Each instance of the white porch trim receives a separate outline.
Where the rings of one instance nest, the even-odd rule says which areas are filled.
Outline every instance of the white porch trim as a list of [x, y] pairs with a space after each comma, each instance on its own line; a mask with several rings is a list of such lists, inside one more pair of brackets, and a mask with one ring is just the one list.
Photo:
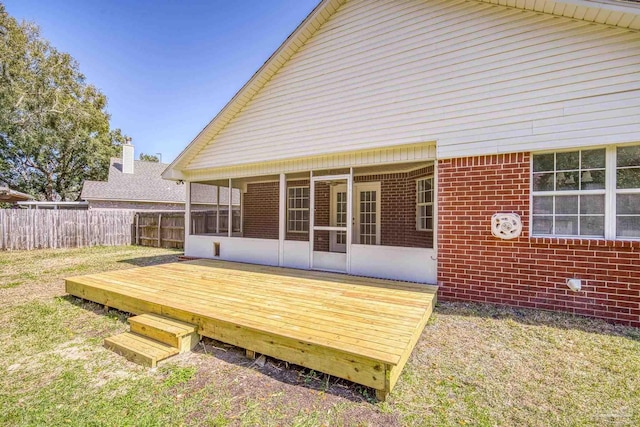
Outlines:
[[415, 144], [396, 146], [365, 150], [336, 153], [321, 156], [291, 159], [253, 164], [241, 165], [218, 168], [191, 170], [186, 170], [181, 173], [191, 181], [202, 181], [225, 180], [231, 178], [248, 178], [278, 175], [282, 173], [288, 174], [306, 172], [313, 170], [328, 170], [328, 169], [369, 167], [394, 164], [403, 164], [424, 161], [434, 161], [436, 157], [436, 143], [432, 141]]

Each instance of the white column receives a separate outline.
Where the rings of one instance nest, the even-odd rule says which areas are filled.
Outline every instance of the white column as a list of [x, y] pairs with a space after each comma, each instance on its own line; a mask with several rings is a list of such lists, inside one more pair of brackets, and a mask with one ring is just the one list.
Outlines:
[[243, 232], [244, 212], [244, 207], [243, 198], [244, 190], [244, 186], [241, 186], [239, 190], [239, 194], [240, 212], [240, 231], [242, 238], [243, 236]]
[[221, 189], [220, 185], [217, 185], [216, 188], [216, 234], [220, 233], [220, 196]]
[[[433, 180], [434, 184], [433, 193], [433, 232], [432, 244], [437, 256], [438, 246], [438, 226], [439, 216], [438, 207], [439, 200], [438, 169], [438, 161], [434, 159], [433, 166]], [[522, 214], [524, 215], [524, 211]]]
[[351, 249], [353, 233], [353, 168], [350, 168], [350, 173], [347, 182], [347, 215], [346, 248], [346, 272], [349, 273], [351, 272]]
[[279, 259], [279, 266], [284, 266], [284, 248], [286, 233], [286, 205], [287, 201], [286, 176], [284, 173], [280, 173], [279, 194]]
[[232, 184], [232, 180], [233, 179], [229, 178], [228, 183], [229, 190], [228, 194], [228, 237], [232, 237], [232, 232], [233, 228], [232, 223], [232, 203], [233, 199]]
[[315, 187], [313, 179], [313, 171], [310, 171], [310, 178], [309, 176], [310, 185], [309, 198], [310, 196], [309, 207], [309, 268], [313, 269], [314, 238], [315, 200]]
[[191, 182], [188, 181], [183, 183], [186, 187], [185, 192], [185, 208], [184, 231], [184, 246], [185, 254], [187, 253], [187, 249], [189, 237], [191, 234]]

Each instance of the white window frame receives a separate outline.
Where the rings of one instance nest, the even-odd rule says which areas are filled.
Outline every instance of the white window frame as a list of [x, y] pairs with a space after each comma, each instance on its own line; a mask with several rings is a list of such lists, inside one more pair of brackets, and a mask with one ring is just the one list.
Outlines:
[[[423, 177], [417, 178], [415, 186], [416, 190], [416, 199], [415, 197], [416, 207], [415, 211], [416, 215], [415, 222], [417, 231], [433, 231], [433, 226], [430, 228], [422, 228], [420, 225], [421, 220], [420, 211], [420, 207], [425, 206], [431, 206], [432, 208], [431, 222], [435, 225], [435, 206], [434, 202], [435, 196], [435, 180], [434, 175], [430, 175]], [[424, 181], [427, 180], [431, 180], [431, 194], [432, 192], [431, 202], [427, 202], [419, 203], [419, 185], [420, 181]]]
[[[536, 152], [532, 152], [530, 156], [530, 172], [529, 176], [530, 182], [529, 216], [530, 220], [530, 233], [531, 237], [540, 237], [563, 238], [595, 240], [624, 240], [639, 241], [640, 237], [617, 237], [616, 228], [617, 219], [616, 210], [616, 200], [617, 194], [640, 194], [640, 189], [616, 189], [617, 161], [617, 148], [627, 146], [636, 146], [640, 144], [636, 143], [620, 144], [610, 145], [604, 146], [600, 145], [558, 150], [548, 150]], [[604, 223], [604, 236], [593, 237], [595, 236], [551, 234], [534, 234], [533, 229], [534, 206], [533, 203], [534, 196], [581, 195], [591, 195], [604, 194], [605, 198]], [[605, 148], [605, 186], [604, 190], [546, 191], [534, 191], [534, 155], [582, 151], [601, 149]]]
[[617, 188], [617, 148], [628, 146], [640, 146], [640, 144], [623, 144], [612, 146], [613, 155], [612, 166], [613, 171], [612, 173], [613, 177], [611, 210], [612, 214], [612, 231], [613, 239], [620, 240], [640, 240], [640, 237], [617, 237], [617, 196], [620, 194], [640, 194], [640, 188], [620, 189]]
[[[305, 208], [290, 208], [291, 194], [291, 190], [304, 189], [308, 189], [308, 194], [309, 200], [310, 198], [310, 186], [288, 186], [287, 189], [287, 206], [286, 213], [287, 211], [286, 220], [286, 229], [287, 233], [299, 233], [308, 234], [310, 223], [307, 219], [307, 230], [290, 230], [290, 212], [294, 211], [298, 212], [305, 211], [310, 211], [309, 207]], [[310, 200], [309, 201], [308, 206], [310, 206]]]
[[367, 246], [377, 246], [381, 245], [381, 226], [382, 222], [381, 213], [382, 199], [381, 182], [364, 182], [353, 184], [353, 200], [355, 224], [353, 230], [353, 244], [364, 245], [366, 244], [360, 242], [362, 238], [360, 231], [361, 223], [360, 214], [361, 216], [361, 208], [360, 193], [369, 191], [376, 193], [376, 209], [375, 213], [376, 217], [376, 227], [375, 244], [367, 244]]

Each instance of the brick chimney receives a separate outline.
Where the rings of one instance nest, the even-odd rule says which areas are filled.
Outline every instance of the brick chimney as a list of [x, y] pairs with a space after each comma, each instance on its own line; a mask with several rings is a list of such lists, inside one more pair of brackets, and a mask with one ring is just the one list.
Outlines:
[[134, 147], [131, 143], [131, 138], [127, 137], [124, 144], [122, 146], [123, 151], [122, 152], [122, 173], [133, 174], [134, 172]]

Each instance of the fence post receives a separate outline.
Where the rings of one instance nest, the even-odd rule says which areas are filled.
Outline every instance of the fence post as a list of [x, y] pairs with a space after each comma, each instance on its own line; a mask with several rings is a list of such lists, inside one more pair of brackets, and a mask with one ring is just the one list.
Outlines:
[[158, 217], [158, 246], [159, 248], [162, 247], [161, 244], [161, 235], [162, 229], [161, 224], [162, 218], [162, 214], [159, 214]]
[[140, 241], [139, 222], [139, 215], [137, 212], [135, 215], [135, 241], [136, 245], [140, 245]]

